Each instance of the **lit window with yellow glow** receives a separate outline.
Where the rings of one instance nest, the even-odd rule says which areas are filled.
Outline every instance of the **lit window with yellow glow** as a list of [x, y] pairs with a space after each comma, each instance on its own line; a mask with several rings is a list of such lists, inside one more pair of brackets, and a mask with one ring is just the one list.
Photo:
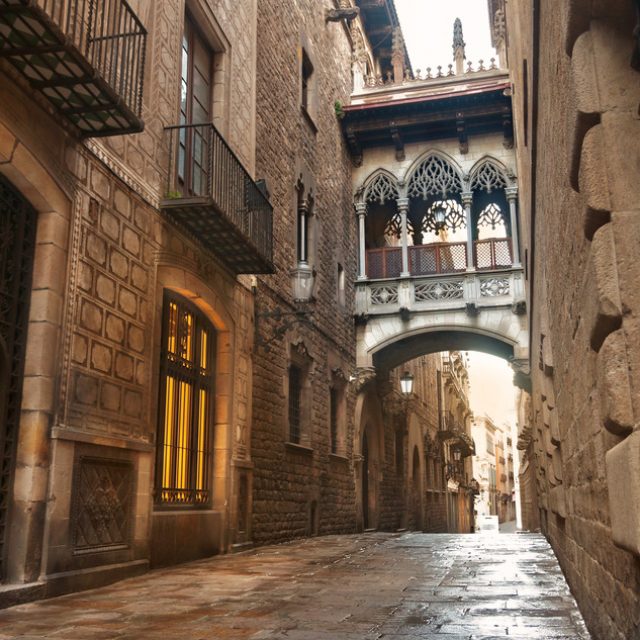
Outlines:
[[210, 504], [210, 475], [213, 415], [215, 332], [212, 325], [196, 307], [187, 300], [175, 294], [165, 293], [163, 312], [163, 329], [161, 365], [158, 453], [156, 480], [156, 502], [165, 505], [206, 507]]

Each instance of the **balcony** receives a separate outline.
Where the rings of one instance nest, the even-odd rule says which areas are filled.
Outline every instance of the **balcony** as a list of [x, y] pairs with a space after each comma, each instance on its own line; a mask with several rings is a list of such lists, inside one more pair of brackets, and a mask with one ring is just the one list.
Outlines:
[[161, 204], [163, 212], [215, 254], [235, 273], [273, 273], [272, 254], [272, 208], [266, 196], [253, 180], [219, 133], [212, 124], [168, 126], [169, 166], [167, 190]]
[[146, 31], [125, 0], [0, 0], [0, 56], [12, 64], [35, 90], [39, 91], [74, 128], [80, 137], [94, 137], [139, 132], [144, 128], [141, 116], [146, 37]]

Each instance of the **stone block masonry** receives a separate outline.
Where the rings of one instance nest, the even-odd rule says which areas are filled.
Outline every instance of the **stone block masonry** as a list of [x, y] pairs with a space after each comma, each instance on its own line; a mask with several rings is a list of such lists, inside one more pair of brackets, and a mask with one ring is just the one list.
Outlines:
[[[536, 186], [531, 213], [524, 216], [525, 244], [533, 262], [529, 276], [531, 325], [532, 385], [530, 413], [526, 420], [528, 463], [522, 480], [529, 497], [536, 482], [539, 524], [553, 546], [594, 638], [601, 640], [626, 640], [640, 638], [638, 541], [640, 536], [633, 497], [639, 491], [634, 427], [638, 424], [638, 321], [640, 306], [637, 288], [638, 188], [637, 169], [639, 165], [637, 108], [640, 101], [639, 74], [629, 65], [635, 43], [628, 26], [636, 21], [629, 3], [617, 1], [600, 5], [581, 0], [564, 4], [543, 0], [536, 7], [508, 5], [513, 50], [510, 61], [515, 77], [516, 123], [520, 144], [520, 175], [527, 176], [526, 165], [532, 160]], [[528, 68], [523, 59], [538, 73], [534, 84], [520, 73]], [[532, 125], [529, 140], [535, 143], [536, 156], [531, 156], [523, 134]], [[524, 105], [526, 81], [536, 102]], [[540, 33], [534, 50], [527, 49], [531, 33]], [[533, 15], [540, 21], [537, 31], [528, 23]], [[537, 524], [537, 517], [525, 511], [529, 524]], [[535, 499], [527, 499], [527, 509], [537, 506]], [[530, 122], [525, 120], [527, 112], [538, 116]]]
[[[312, 1], [268, 0], [258, 3], [257, 134], [257, 174], [265, 177], [274, 209], [274, 260], [277, 275], [259, 278], [255, 300], [258, 340], [268, 341], [268, 350], [259, 342], [254, 352], [254, 376], [252, 441], [253, 477], [253, 541], [259, 543], [318, 533], [322, 534], [353, 530], [356, 520], [352, 454], [354, 391], [346, 381], [354, 370], [353, 283], [356, 272], [356, 233], [351, 192], [351, 168], [334, 110], [335, 100], [346, 101], [350, 93], [350, 44], [341, 24], [325, 24], [323, 4]], [[309, 257], [313, 274], [313, 297], [306, 303], [295, 302], [290, 274], [297, 266], [296, 240], [297, 226], [296, 187], [301, 182], [314, 201], [309, 220]], [[304, 352], [307, 390], [303, 399], [305, 449], [288, 443], [288, 373], [293, 350]], [[345, 390], [341, 415], [344, 447], [333, 456], [330, 441], [330, 387], [337, 382]], [[306, 111], [301, 102], [302, 51], [312, 59], [314, 91], [313, 102]], [[268, 316], [279, 310], [288, 314], [297, 309], [309, 312], [302, 321], [287, 322], [289, 315], [280, 320]], [[339, 266], [344, 270], [346, 285], [342, 297], [339, 292]]]

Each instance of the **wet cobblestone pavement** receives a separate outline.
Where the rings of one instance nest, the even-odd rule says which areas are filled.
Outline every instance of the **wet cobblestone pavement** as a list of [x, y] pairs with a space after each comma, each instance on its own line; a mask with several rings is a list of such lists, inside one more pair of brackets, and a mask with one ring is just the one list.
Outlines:
[[491, 640], [505, 638], [528, 640], [583, 640], [589, 637], [554, 556], [544, 538], [535, 534], [447, 535], [374, 533], [350, 536], [329, 536], [268, 547], [233, 556], [222, 556], [151, 573], [106, 587], [0, 611], [0, 640], [46, 638], [96, 640], [110, 639], [281, 640], [399, 640], [420, 639], [447, 640]]

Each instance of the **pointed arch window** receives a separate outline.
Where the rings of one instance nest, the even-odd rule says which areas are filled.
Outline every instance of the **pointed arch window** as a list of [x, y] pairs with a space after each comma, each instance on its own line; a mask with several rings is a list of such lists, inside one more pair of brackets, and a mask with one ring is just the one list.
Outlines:
[[186, 299], [172, 292], [165, 292], [163, 307], [163, 330], [161, 360], [160, 398], [155, 498], [158, 504], [168, 506], [208, 507], [211, 499], [211, 452], [213, 439], [215, 352], [216, 334], [211, 323], [198, 308]]

